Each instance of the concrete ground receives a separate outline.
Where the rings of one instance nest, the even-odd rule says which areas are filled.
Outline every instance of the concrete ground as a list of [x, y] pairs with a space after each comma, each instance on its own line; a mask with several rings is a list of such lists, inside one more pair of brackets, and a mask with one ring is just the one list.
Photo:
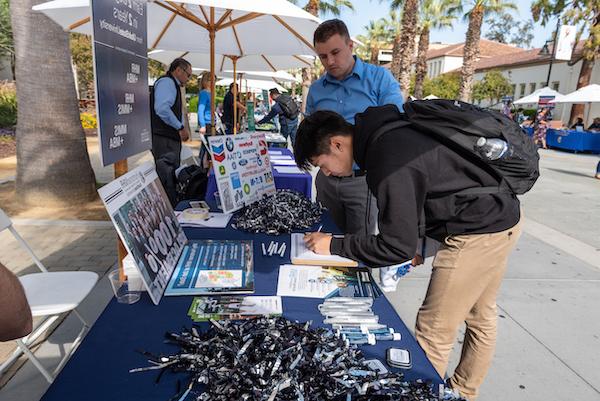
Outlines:
[[[525, 219], [524, 232], [509, 262], [509, 268], [498, 298], [499, 330], [496, 356], [481, 391], [480, 401], [509, 400], [513, 401], [582, 400], [600, 400], [600, 224], [600, 181], [593, 178], [598, 156], [572, 154], [550, 150], [541, 152], [542, 176], [532, 191], [522, 197]], [[104, 308], [112, 295], [105, 273], [113, 266], [116, 258], [115, 241], [116, 235], [111, 226], [103, 223], [28, 221], [16, 221], [16, 227], [51, 268], [81, 269], [97, 271], [103, 277], [81, 308], [83, 316], [93, 322]], [[401, 280], [396, 293], [386, 294], [408, 326], [413, 328], [417, 311], [426, 291], [431, 263], [429, 259], [425, 265], [417, 268]], [[0, 391], [0, 401], [36, 401], [46, 392], [48, 384], [28, 361]], [[69, 316], [35, 352], [47, 367], [52, 367], [76, 335], [78, 328], [75, 319]], [[0, 260], [19, 275], [34, 268], [2, 233], [0, 237]], [[112, 178], [112, 168], [100, 167], [96, 143], [89, 144], [92, 161], [99, 181], [106, 182]], [[130, 169], [150, 158], [148, 153], [129, 160]], [[460, 353], [460, 342], [457, 342], [450, 364], [450, 372], [456, 364]]]

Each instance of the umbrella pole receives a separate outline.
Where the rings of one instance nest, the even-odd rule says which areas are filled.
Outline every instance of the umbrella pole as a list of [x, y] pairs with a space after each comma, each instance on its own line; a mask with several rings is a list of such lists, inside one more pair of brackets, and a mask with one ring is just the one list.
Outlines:
[[233, 90], [233, 96], [234, 100], [233, 105], [233, 109], [234, 129], [234, 135], [237, 134], [237, 100], [238, 96], [237, 95], [236, 74], [237, 68], [237, 57], [232, 57], [233, 69], [233, 83], [234, 81]]
[[209, 28], [210, 50], [210, 69], [211, 77], [210, 75], [211, 89], [211, 135], [215, 135], [215, 102], [216, 98], [215, 87], [215, 32], [216, 32], [214, 20], [215, 16], [215, 12], [214, 7], [210, 7], [210, 23]]

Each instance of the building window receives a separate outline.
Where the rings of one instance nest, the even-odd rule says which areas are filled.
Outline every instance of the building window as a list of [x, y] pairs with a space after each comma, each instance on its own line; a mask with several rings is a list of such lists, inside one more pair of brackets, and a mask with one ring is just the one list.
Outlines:
[[524, 84], [520, 84], [520, 94], [519, 96], [520, 98], [524, 96], [526, 91], [526, 84], [522, 83]]
[[530, 83], [530, 93], [531, 93], [535, 92], [536, 88], [536, 83]]
[[560, 83], [559, 81], [555, 81], [553, 82], [552, 83], [552, 89], [556, 91], [559, 91]]
[[516, 94], [516, 84], [513, 84], [511, 85], [512, 89], [511, 94], [513, 97], [514, 98]]
[[546, 82], [541, 82], [539, 86], [540, 89], [546, 87]]

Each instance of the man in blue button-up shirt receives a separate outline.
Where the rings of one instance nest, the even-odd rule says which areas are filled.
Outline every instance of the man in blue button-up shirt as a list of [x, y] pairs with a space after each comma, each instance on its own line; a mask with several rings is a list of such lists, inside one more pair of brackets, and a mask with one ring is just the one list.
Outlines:
[[[331, 110], [341, 115], [349, 122], [353, 124], [355, 114], [362, 112], [368, 107], [395, 104], [401, 112], [403, 101], [399, 85], [387, 69], [364, 62], [352, 54], [353, 44], [345, 24], [340, 20], [334, 19], [323, 22], [314, 33], [314, 49], [327, 72], [310, 86], [305, 110], [307, 115], [319, 110]], [[357, 233], [366, 231], [367, 235], [375, 233], [377, 217], [377, 206], [368, 189], [363, 171], [355, 170], [351, 177], [335, 177], [327, 176], [319, 171], [316, 178], [317, 200], [326, 206], [338, 227], [346, 233]]]

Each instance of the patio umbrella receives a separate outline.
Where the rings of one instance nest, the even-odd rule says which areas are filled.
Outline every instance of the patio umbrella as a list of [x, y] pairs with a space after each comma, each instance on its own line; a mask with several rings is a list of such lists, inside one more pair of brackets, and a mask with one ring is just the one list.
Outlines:
[[551, 103], [562, 103], [583, 104], [587, 104], [587, 110], [586, 115], [584, 119], [587, 122], [589, 118], [589, 114], [591, 106], [591, 103], [596, 103], [600, 102], [600, 85], [596, 84], [592, 84], [581, 88], [558, 99], [551, 100]]
[[[175, 2], [167, 0], [153, 0], [148, 2], [147, 14], [148, 44], [151, 49], [157, 48], [210, 54], [210, 71], [215, 72], [215, 57], [217, 53], [231, 58], [235, 72], [237, 59], [245, 55], [252, 54], [286, 55], [315, 53], [311, 43], [313, 34], [321, 20], [285, 0], [259, 0], [247, 1], [225, 0], [184, 0]], [[69, 31], [91, 34], [92, 28], [90, 21], [91, 11], [89, 0], [55, 0], [32, 7], [34, 10], [42, 12]], [[211, 102], [211, 121], [214, 128], [214, 102]], [[214, 100], [214, 81], [211, 79], [211, 95]]]
[[538, 89], [531, 94], [513, 102], [513, 104], [517, 105], [526, 104], [538, 104], [540, 96], [554, 96], [556, 101], [564, 96], [562, 94], [548, 87]]

